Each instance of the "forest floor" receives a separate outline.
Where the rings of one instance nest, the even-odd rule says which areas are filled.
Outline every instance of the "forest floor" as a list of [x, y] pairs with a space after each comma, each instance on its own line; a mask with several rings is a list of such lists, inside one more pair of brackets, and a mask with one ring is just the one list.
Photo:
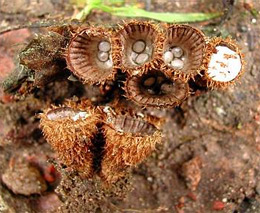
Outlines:
[[[249, 11], [253, 9], [260, 11], [260, 5], [259, 1], [236, 1], [229, 18], [220, 25], [214, 26], [215, 30], [211, 32], [212, 26], [209, 22], [198, 23], [192, 24], [209, 34], [230, 35], [237, 41], [245, 56], [246, 70], [238, 84], [223, 91], [209, 91], [191, 96], [179, 108], [168, 110], [146, 109], [152, 114], [164, 118], [166, 122], [163, 128], [163, 142], [149, 158], [132, 171], [129, 189], [125, 194], [125, 199], [109, 199], [99, 205], [108, 205], [105, 211], [103, 207], [96, 208], [95, 212], [147, 212], [206, 213], [216, 212], [231, 213], [260, 213], [260, 51], [260, 28], [259, 19]], [[0, 188], [0, 212], [56, 212], [63, 201], [55, 190], [59, 182], [61, 175], [48, 160], [54, 158], [54, 153], [44, 139], [38, 126], [40, 122], [36, 115], [51, 103], [60, 103], [67, 98], [78, 96], [91, 98], [96, 95], [96, 91], [78, 82], [72, 82], [64, 80], [49, 83], [44, 89], [39, 89], [32, 94], [28, 94], [17, 100], [12, 95], [4, 93], [0, 88], [0, 173], [1, 177]], [[10, 1], [0, 0], [0, 30], [8, 26], [13, 26], [35, 21], [50, 19], [61, 20], [69, 17], [78, 11], [65, 0], [16, 0]], [[35, 33], [48, 33], [45, 28], [25, 28], [0, 35], [0, 77], [1, 81], [11, 73], [17, 66], [17, 54], [33, 37]], [[206, 0], [174, 1], [155, 0], [141, 2], [146, 9], [161, 12], [208, 12], [223, 11], [223, 2]], [[77, 202], [68, 207], [68, 212], [84, 212], [82, 197], [91, 189], [78, 180], [72, 183], [67, 180], [70, 191], [67, 195]], [[97, 23], [116, 23], [122, 19], [102, 12], [93, 12], [87, 19]], [[15, 170], [10, 186], [3, 182], [3, 176]], [[20, 186], [17, 179], [27, 178], [26, 184]], [[42, 191], [40, 195], [30, 192], [35, 191]]]

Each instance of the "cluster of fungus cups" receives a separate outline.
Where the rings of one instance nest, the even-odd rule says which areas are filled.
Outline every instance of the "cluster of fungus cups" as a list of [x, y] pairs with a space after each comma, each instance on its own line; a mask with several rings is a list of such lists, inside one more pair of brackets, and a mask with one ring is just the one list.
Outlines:
[[[240, 77], [243, 72], [243, 57], [235, 42], [230, 39], [214, 38], [210, 40], [197, 28], [187, 25], [174, 25], [154, 24], [150, 22], [135, 21], [131, 21], [115, 28], [88, 27], [75, 34], [68, 45], [68, 53], [66, 58], [69, 69], [85, 83], [96, 84], [104, 84], [108, 80], [115, 80], [116, 73], [120, 70], [126, 75], [126, 79], [124, 88], [127, 98], [142, 106], [161, 107], [173, 107], [182, 103], [189, 96], [189, 82], [193, 81], [200, 86], [203, 85], [208, 88], [224, 88], [233, 83]], [[223, 74], [224, 71], [215, 71], [223, 69], [223, 66], [228, 67], [228, 73]], [[228, 59], [223, 56], [232, 55]], [[219, 76], [226, 75], [226, 78]]]
[[[89, 102], [83, 101], [80, 103], [68, 102], [66, 105], [57, 107], [54, 106], [46, 110], [40, 115], [41, 119], [40, 125], [47, 141], [57, 153], [61, 163], [78, 173], [83, 178], [91, 178], [97, 174], [103, 181], [109, 185], [116, 182], [121, 178], [125, 176], [127, 170], [132, 166], [134, 166], [141, 162], [155, 150], [155, 145], [161, 141], [161, 132], [159, 129], [160, 124], [150, 116], [142, 116], [135, 114], [131, 114], [125, 110], [118, 109], [115, 111], [109, 106], [95, 107]], [[96, 150], [101, 150], [97, 154]]]
[[[224, 88], [235, 83], [244, 71], [244, 63], [243, 56], [234, 41], [229, 38], [223, 39], [218, 37], [209, 39], [199, 30], [187, 25], [162, 25], [138, 21], [132, 21], [116, 28], [109, 29], [93, 26], [84, 27], [74, 34], [69, 43], [66, 56], [67, 66], [84, 83], [105, 85], [106, 81], [115, 81], [118, 70], [125, 74], [125, 82], [123, 88], [125, 92], [124, 96], [128, 99], [143, 107], [157, 107], [162, 108], [178, 106], [190, 95], [189, 83], [194, 80], [195, 84], [209, 88]], [[119, 108], [115, 111], [109, 106], [94, 106], [88, 102], [83, 101], [79, 104], [71, 102], [64, 106], [50, 108], [41, 114], [41, 127], [47, 141], [57, 153], [62, 163], [78, 172], [83, 177], [92, 177], [96, 174], [106, 182], [113, 183], [125, 175], [125, 170], [141, 162], [155, 149], [155, 145], [161, 141], [161, 132], [156, 122], [149, 116], [139, 116]], [[97, 149], [102, 153], [96, 153]]]

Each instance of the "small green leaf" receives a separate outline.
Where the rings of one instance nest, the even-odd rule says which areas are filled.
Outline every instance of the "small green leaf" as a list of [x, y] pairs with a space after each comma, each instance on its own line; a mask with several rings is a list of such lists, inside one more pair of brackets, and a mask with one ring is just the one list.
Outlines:
[[[87, 3], [86, 7], [75, 17], [78, 19], [85, 19], [88, 14], [94, 9], [98, 9], [116, 16], [128, 17], [137, 18], [135, 17], [140, 17], [152, 19], [164, 22], [172, 23], [176, 23], [195, 22], [204, 21], [212, 19], [218, 17], [222, 15], [222, 13], [171, 13], [165, 12], [167, 13], [152, 12], [141, 9], [135, 6], [119, 7], [115, 7], [106, 5], [102, 3], [104, 1], [100, 0], [88, 0]], [[124, 2], [120, 0], [110, 0], [109, 2], [112, 4], [118, 4]]]
[[72, 0], [68, 1], [71, 2], [69, 3], [75, 5], [79, 7], [84, 7], [82, 6], [86, 5], [86, 0]]

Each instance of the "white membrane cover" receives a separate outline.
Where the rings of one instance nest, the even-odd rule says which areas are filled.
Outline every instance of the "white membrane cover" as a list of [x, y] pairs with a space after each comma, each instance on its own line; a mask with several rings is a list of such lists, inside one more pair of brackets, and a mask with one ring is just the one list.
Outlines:
[[227, 82], [231, 81], [236, 78], [240, 71], [242, 66], [241, 59], [238, 53], [225, 46], [218, 46], [216, 47], [217, 53], [212, 54], [209, 64], [209, 67], [207, 72], [210, 77], [215, 81], [223, 82]]

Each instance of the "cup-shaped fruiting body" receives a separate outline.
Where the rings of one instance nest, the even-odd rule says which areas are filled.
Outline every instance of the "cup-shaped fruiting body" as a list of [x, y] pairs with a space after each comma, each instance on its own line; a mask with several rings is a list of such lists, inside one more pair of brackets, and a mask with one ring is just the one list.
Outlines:
[[157, 70], [152, 69], [140, 76], [135, 76], [129, 77], [126, 81], [124, 89], [126, 94], [126, 97], [141, 106], [156, 107], [174, 107], [180, 105], [189, 95], [189, 88], [188, 83], [183, 82], [179, 80], [173, 80], [165, 76], [162, 72]]
[[92, 139], [98, 130], [96, 125], [99, 120], [98, 114], [90, 107], [86, 108], [82, 108], [78, 106], [75, 108], [71, 106], [65, 106], [61, 107], [54, 107], [48, 110], [41, 114], [41, 122], [40, 124], [43, 131], [45, 137], [47, 141], [57, 153], [60, 161], [65, 165], [70, 168], [74, 170], [79, 172], [83, 177], [91, 177], [93, 174], [93, 155], [91, 151], [93, 146]]
[[109, 30], [99, 27], [88, 27], [78, 33], [74, 35], [69, 44], [66, 58], [68, 67], [71, 71], [85, 83], [96, 84], [103, 83], [107, 80], [113, 80], [116, 72], [113, 65], [112, 56], [111, 34]]
[[217, 88], [224, 89], [230, 85], [235, 83], [239, 79], [241, 75], [244, 71], [244, 61], [243, 56], [240, 50], [233, 40], [229, 37], [225, 39], [218, 37], [214, 37], [208, 43], [205, 50], [206, 54], [204, 62], [204, 74], [202, 78], [203, 81], [206, 82], [207, 87], [212, 89]]
[[162, 58], [164, 63], [161, 64], [161, 69], [170, 76], [174, 79], [178, 79], [182, 80], [186, 82], [190, 79], [195, 77], [199, 72], [203, 63], [203, 59], [204, 51], [206, 43], [204, 34], [199, 30], [193, 27], [186, 25], [172, 25], [166, 28], [166, 39], [163, 45], [163, 54]]
[[157, 129], [155, 125], [144, 119], [140, 117], [136, 117], [132, 116], [125, 114], [127, 115], [107, 115], [106, 123], [103, 127], [104, 134], [106, 139], [106, 143], [104, 149], [104, 153], [103, 160], [101, 166], [101, 172], [100, 176], [107, 182], [111, 184], [115, 182], [125, 175], [126, 170], [132, 166], [136, 165], [141, 162], [148, 157], [155, 148], [156, 143], [161, 143], [161, 132]]
[[121, 68], [123, 72], [127, 72], [128, 74], [133, 75], [141, 74], [147, 70], [151, 67], [159, 64], [158, 59], [161, 58], [161, 54], [164, 37], [159, 26], [148, 22], [130, 21], [132, 22], [127, 23], [122, 26], [121, 25], [117, 31], [116, 29], [115, 35], [113, 40], [113, 44], [116, 48], [112, 55], [113, 60], [117, 67]]

